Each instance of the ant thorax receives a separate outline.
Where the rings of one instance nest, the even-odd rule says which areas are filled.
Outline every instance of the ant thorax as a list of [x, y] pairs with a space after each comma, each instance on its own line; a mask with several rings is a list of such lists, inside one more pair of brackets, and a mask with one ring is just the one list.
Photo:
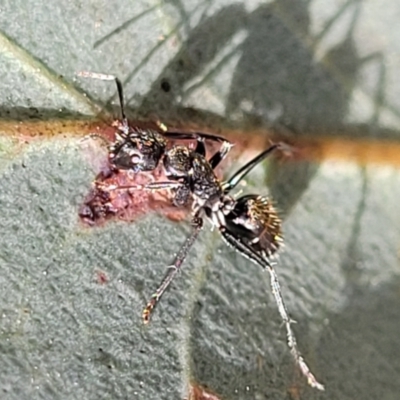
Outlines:
[[222, 186], [220, 181], [217, 177], [215, 173], [207, 159], [203, 156], [197, 153], [193, 153], [192, 158], [192, 174], [191, 178], [192, 182], [192, 192], [195, 198], [201, 199], [207, 203], [210, 201], [213, 202], [217, 199], [219, 200], [223, 194]]
[[[182, 182], [193, 198], [195, 204], [194, 209], [199, 208], [204, 206], [210, 202], [218, 201], [223, 194], [221, 184], [209, 162], [206, 157], [190, 149], [186, 146], [175, 146], [166, 152], [163, 161], [166, 176], [170, 179]], [[175, 191], [179, 194], [183, 189], [179, 188]]]
[[185, 146], [181, 145], [177, 145], [168, 150], [165, 155], [163, 160], [163, 164], [165, 169], [165, 173], [167, 177], [173, 179], [177, 179], [187, 177], [190, 173], [192, 169], [191, 156], [192, 150]]

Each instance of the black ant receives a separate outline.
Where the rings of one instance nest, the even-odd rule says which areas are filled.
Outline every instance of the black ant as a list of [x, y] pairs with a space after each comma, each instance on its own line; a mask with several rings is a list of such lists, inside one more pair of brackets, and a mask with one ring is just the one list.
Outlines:
[[[170, 181], [154, 182], [148, 184], [113, 188], [118, 189], [151, 190], [170, 189], [174, 194], [174, 204], [179, 205], [186, 204], [188, 200], [192, 200], [192, 232], [179, 251], [163, 280], [147, 304], [142, 314], [145, 325], [149, 322], [151, 313], [179, 271], [191, 248], [203, 227], [203, 219], [207, 218], [215, 228], [219, 230], [223, 239], [237, 251], [269, 272], [272, 291], [281, 317], [286, 329], [288, 345], [296, 363], [307, 380], [309, 385], [323, 391], [325, 387], [317, 381], [304, 360], [297, 347], [297, 342], [291, 326], [292, 323], [283, 299], [278, 277], [269, 258], [278, 250], [282, 242], [281, 222], [271, 202], [267, 197], [255, 194], [249, 194], [236, 198], [229, 194], [251, 170], [276, 150], [286, 151], [289, 147], [282, 143], [274, 144], [243, 166], [226, 181], [222, 183], [216, 176], [214, 170], [230, 149], [231, 143], [215, 135], [183, 133], [183, 138], [197, 139], [196, 149], [192, 150], [184, 146], [178, 146], [165, 153], [165, 140], [158, 132], [156, 136], [153, 131], [140, 131], [130, 127], [124, 114], [122, 85], [117, 78], [109, 75], [91, 74], [85, 73], [85, 76], [98, 77], [102, 79], [111, 79], [116, 80], [123, 119], [120, 128], [120, 136], [110, 149], [110, 158], [115, 164], [134, 171], [140, 171], [146, 168], [154, 169], [163, 154], [166, 174]], [[203, 139], [210, 139], [222, 142], [221, 149], [207, 161]], [[175, 138], [176, 133], [171, 133], [171, 137]]]

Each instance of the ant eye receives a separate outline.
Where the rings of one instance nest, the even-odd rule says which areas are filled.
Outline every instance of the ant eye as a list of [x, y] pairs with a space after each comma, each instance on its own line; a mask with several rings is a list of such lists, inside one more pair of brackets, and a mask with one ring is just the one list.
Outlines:
[[131, 158], [131, 162], [134, 164], [139, 164], [141, 162], [142, 158], [139, 154], [134, 154]]

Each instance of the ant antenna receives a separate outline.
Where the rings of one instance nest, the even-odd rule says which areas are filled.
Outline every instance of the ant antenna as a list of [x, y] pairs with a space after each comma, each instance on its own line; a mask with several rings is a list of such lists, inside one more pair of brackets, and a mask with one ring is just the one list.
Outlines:
[[242, 167], [227, 181], [223, 183], [223, 189], [226, 194], [233, 190], [246, 175], [257, 165], [271, 153], [276, 149], [280, 147], [280, 143], [272, 145], [266, 150], [253, 159]]
[[125, 114], [124, 104], [123, 87], [121, 81], [116, 76], [107, 74], [98, 73], [87, 71], [81, 71], [77, 73], [78, 76], [88, 78], [103, 80], [114, 80], [116, 84], [119, 99], [122, 121], [122, 123], [124, 127], [128, 127], [128, 121]]

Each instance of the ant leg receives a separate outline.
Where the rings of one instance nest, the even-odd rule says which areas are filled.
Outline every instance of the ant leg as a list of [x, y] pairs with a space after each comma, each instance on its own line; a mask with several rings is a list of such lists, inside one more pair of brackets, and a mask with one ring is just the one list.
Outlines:
[[156, 291], [152, 296], [150, 300], [143, 311], [142, 316], [144, 324], [149, 323], [151, 314], [153, 310], [156, 306], [160, 299], [171, 283], [180, 269], [187, 256], [190, 249], [195, 242], [203, 226], [203, 220], [199, 217], [194, 217], [192, 223], [194, 228], [191, 234], [180, 249], [172, 265], [170, 265], [167, 273], [159, 286]]
[[123, 190], [147, 190], [151, 191], [155, 190], [172, 189], [181, 187], [186, 185], [182, 183], [173, 181], [166, 181], [162, 182], [153, 182], [143, 185], [106, 185], [101, 182], [96, 182], [96, 186], [101, 189], [106, 191]]
[[220, 143], [229, 142], [227, 143], [231, 143], [224, 138], [224, 137], [217, 135], [201, 132], [195, 132], [175, 131], [168, 130], [164, 132], [161, 133], [164, 135], [169, 138], [179, 140], [179, 139], [186, 140], [191, 140], [189, 139], [198, 140], [196, 139], [208, 140]]
[[206, 149], [204, 141], [202, 138], [198, 137], [197, 139], [196, 137], [196, 147], [194, 151], [199, 154], [203, 156], [204, 158], [206, 155]]
[[241, 180], [257, 165], [261, 162], [267, 157], [275, 150], [279, 148], [280, 149], [284, 149], [286, 145], [288, 148], [289, 146], [282, 143], [277, 143], [279, 144], [274, 144], [264, 151], [257, 156], [242, 167], [227, 181], [223, 183], [223, 189], [225, 194], [229, 193], [233, 189], [234, 189]]
[[306, 377], [308, 384], [312, 387], [323, 391], [324, 387], [315, 377], [311, 372], [309, 368], [298, 349], [296, 339], [291, 326], [292, 321], [289, 316], [286, 306], [283, 299], [278, 277], [272, 265], [249, 246], [238, 238], [231, 232], [227, 231], [225, 227], [220, 226], [221, 233], [226, 242], [252, 261], [268, 271], [270, 276], [270, 282], [273, 294], [282, 320], [286, 328], [287, 342], [291, 353], [302, 374]]
[[216, 153], [210, 158], [209, 162], [212, 167], [212, 169], [215, 169], [220, 162], [224, 159], [232, 147], [234, 145], [228, 141], [224, 141], [221, 146], [220, 150]]

